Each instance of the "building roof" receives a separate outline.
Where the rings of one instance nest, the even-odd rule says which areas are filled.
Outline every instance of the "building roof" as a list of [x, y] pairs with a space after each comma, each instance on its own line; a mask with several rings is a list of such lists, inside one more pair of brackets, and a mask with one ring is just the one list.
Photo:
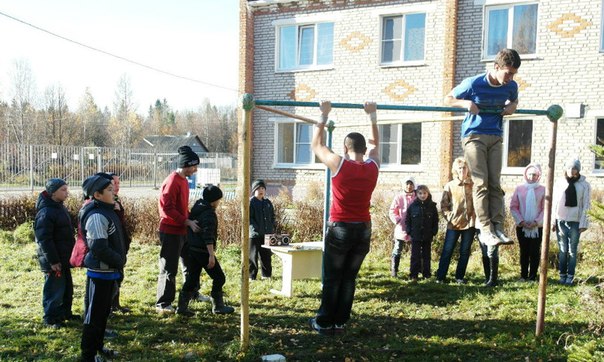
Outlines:
[[209, 151], [197, 135], [189, 135], [155, 135], [147, 136], [138, 144], [138, 148], [152, 148], [164, 151], [175, 151], [181, 146], [186, 145], [190, 146], [193, 151], [197, 153], [208, 153]]

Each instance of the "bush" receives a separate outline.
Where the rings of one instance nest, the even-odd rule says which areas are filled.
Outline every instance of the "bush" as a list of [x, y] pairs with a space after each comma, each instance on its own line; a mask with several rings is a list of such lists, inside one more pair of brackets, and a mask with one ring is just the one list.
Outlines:
[[29, 221], [20, 225], [14, 230], [13, 235], [14, 241], [21, 244], [34, 243], [35, 239], [33, 228], [33, 222]]
[[36, 214], [35, 201], [38, 195], [26, 194], [22, 194], [17, 196], [4, 198], [0, 199], [0, 229], [7, 230], [15, 230], [20, 225], [26, 222], [34, 220]]

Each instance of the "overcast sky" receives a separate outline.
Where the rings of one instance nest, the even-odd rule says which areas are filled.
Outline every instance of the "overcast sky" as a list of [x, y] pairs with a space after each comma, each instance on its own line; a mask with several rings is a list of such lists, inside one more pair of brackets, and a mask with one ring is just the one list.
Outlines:
[[129, 76], [138, 112], [144, 114], [155, 100], [165, 98], [175, 110], [196, 109], [206, 97], [216, 105], [237, 105], [238, 55], [238, 0], [109, 0], [97, 1], [75, 0], [5, 0], [0, 3], [0, 12], [61, 36], [142, 64], [184, 77], [221, 86], [215, 87], [162, 74], [71, 43], [0, 14], [0, 100], [9, 101], [13, 93], [10, 75], [13, 71], [15, 61], [24, 60], [29, 63], [40, 96], [48, 85], [61, 85], [65, 91], [70, 108], [74, 110], [88, 86], [99, 107], [112, 109], [117, 84], [123, 73]]

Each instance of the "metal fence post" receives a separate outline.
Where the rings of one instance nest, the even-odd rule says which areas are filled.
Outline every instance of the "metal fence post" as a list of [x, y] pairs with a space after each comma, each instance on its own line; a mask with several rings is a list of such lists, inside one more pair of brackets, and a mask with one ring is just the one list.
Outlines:
[[33, 145], [31, 145], [30, 144], [29, 149], [30, 173], [30, 188], [33, 193], [34, 190], [34, 179], [33, 160]]
[[157, 164], [158, 160], [157, 151], [154, 151], [153, 168], [153, 185], [154, 189], [157, 189]]

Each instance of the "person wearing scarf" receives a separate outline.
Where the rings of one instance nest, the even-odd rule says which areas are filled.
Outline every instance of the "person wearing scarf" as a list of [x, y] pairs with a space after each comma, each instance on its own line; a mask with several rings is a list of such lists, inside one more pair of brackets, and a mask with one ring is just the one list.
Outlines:
[[512, 196], [510, 204], [510, 211], [516, 225], [516, 234], [519, 242], [520, 250], [520, 261], [521, 281], [535, 281], [540, 260], [540, 247], [543, 227], [545, 187], [540, 185], [541, 169], [539, 164], [529, 164], [524, 171], [524, 179], [525, 183], [517, 186]]
[[559, 282], [564, 285], [573, 285], [575, 276], [578, 249], [580, 236], [589, 226], [589, 222], [587, 213], [590, 207], [591, 191], [591, 186], [586, 180], [585, 176], [580, 175], [581, 167], [581, 162], [577, 159], [573, 159], [566, 162], [564, 168], [564, 177], [560, 179], [555, 183], [552, 202], [552, 231], [556, 232], [559, 249], [559, 273], [560, 277]]

